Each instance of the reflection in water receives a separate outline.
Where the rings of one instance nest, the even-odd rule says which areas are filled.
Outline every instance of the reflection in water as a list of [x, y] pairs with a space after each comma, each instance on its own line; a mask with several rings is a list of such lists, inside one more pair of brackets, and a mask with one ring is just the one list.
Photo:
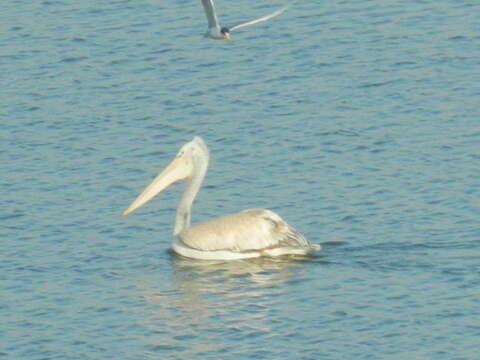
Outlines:
[[206, 261], [188, 259], [172, 254], [171, 259], [172, 270], [171, 274], [172, 284], [175, 289], [166, 293], [159, 294], [156, 289], [144, 289], [145, 298], [154, 308], [153, 315], [147, 320], [148, 334], [157, 334], [146, 339], [152, 350], [160, 352], [162, 348], [175, 349], [184, 356], [212, 352], [232, 351], [231, 347], [238, 337], [273, 336], [274, 332], [272, 318], [279, 318], [278, 309], [285, 308], [280, 303], [289, 298], [288, 292], [289, 286], [285, 286], [285, 282], [303, 281], [308, 274], [308, 266], [304, 263], [314, 260], [308, 257], [284, 258], [261, 258], [233, 261]]
[[288, 290], [282, 284], [293, 275], [297, 276], [306, 270], [298, 264], [312, 259], [308, 257], [259, 258], [234, 261], [213, 261], [209, 262], [189, 259], [172, 255], [171, 259], [173, 268], [172, 279], [182, 294], [182, 301], [190, 308], [196, 307], [200, 298], [208, 300], [220, 296], [222, 301], [227, 302], [239, 299], [246, 301], [250, 298], [270, 298], [274, 295], [280, 294]]

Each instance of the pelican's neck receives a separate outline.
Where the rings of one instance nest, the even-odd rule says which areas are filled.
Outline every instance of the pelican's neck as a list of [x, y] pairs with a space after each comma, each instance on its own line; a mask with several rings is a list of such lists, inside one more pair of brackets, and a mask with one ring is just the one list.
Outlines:
[[179, 204], [177, 209], [174, 230], [174, 235], [177, 236], [183, 231], [190, 227], [191, 215], [191, 208], [194, 200], [199, 190], [205, 176], [208, 165], [208, 152], [204, 156], [194, 159], [193, 170], [192, 174], [188, 179]]

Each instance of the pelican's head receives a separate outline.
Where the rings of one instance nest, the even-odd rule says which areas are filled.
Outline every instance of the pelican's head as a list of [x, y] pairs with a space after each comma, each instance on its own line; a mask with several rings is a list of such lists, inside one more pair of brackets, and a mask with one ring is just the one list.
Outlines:
[[228, 28], [224, 27], [220, 29], [222, 30], [220, 31], [223, 36], [223, 39], [226, 40], [231, 40], [230, 34], [230, 30]]
[[204, 175], [208, 164], [208, 150], [206, 145], [200, 137], [196, 136], [194, 139], [182, 146], [173, 160], [170, 162], [130, 205], [127, 209], [122, 212], [122, 215], [127, 215], [143, 205], [169, 186], [178, 181], [191, 179], [195, 174]]

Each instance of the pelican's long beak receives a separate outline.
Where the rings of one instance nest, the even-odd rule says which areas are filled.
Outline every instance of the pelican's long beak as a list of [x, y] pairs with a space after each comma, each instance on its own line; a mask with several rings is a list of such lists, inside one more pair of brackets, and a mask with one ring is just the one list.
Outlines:
[[191, 174], [191, 170], [186, 160], [183, 156], [177, 157], [144, 189], [144, 190], [130, 205], [127, 209], [122, 212], [122, 215], [126, 216], [149, 201], [159, 193], [170, 185], [186, 178]]
[[227, 32], [225, 32], [224, 35], [223, 39], [226, 40], [231, 40], [230, 34]]

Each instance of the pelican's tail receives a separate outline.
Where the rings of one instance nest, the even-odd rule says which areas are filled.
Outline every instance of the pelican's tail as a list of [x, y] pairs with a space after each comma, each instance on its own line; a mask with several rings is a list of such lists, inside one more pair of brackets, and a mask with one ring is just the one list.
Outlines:
[[321, 250], [321, 245], [319, 244], [313, 244], [300, 233], [292, 227], [288, 225], [288, 230], [286, 233], [286, 239], [290, 246], [297, 247], [299, 247], [307, 250], [308, 251], [317, 251]]
[[321, 250], [321, 246], [320, 244], [316, 244], [310, 243], [310, 247], [312, 251], [319, 251]]

